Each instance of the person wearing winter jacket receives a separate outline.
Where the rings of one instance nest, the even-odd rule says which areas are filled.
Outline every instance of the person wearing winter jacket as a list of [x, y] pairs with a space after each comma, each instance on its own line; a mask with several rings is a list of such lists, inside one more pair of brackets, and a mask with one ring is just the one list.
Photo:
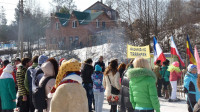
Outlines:
[[54, 58], [49, 58], [46, 62], [42, 64], [41, 68], [44, 73], [44, 74], [39, 83], [39, 86], [43, 86], [40, 84], [42, 84], [44, 80], [48, 77], [52, 77], [52, 76], [55, 78], [50, 79], [45, 86], [45, 91], [47, 98], [47, 107], [46, 111], [49, 112], [50, 108], [51, 97], [48, 97], [48, 95], [53, 87], [54, 87], [57, 74], [58, 74], [58, 66], [59, 66], [57, 62]]
[[38, 66], [38, 56], [34, 56], [32, 60], [33, 64], [27, 69], [25, 76], [24, 84], [26, 89], [27, 90], [30, 97], [29, 98], [29, 110], [30, 112], [34, 112], [35, 109], [32, 101], [32, 79], [33, 75], [32, 71]]
[[130, 80], [129, 85], [130, 101], [134, 110], [134, 112], [154, 112], [154, 109], [156, 112], [160, 112], [160, 104], [158, 98], [156, 86], [156, 76], [154, 72], [152, 71], [151, 70], [149, 65], [148, 60], [145, 59], [141, 57], [139, 57], [135, 59], [133, 63], [134, 67], [133, 69], [129, 69], [127, 72], [127, 75]]
[[102, 72], [106, 71], [105, 70], [105, 63], [103, 61], [103, 56], [100, 56], [98, 61], [96, 62], [94, 66], [98, 65], [102, 67]]
[[33, 64], [32, 63], [31, 59], [27, 58], [23, 58], [22, 60], [22, 64], [20, 65], [19, 66], [17, 70], [17, 74], [16, 76], [18, 88], [18, 93], [19, 95], [17, 105], [19, 108], [19, 112], [28, 112], [29, 110], [29, 97], [28, 92], [25, 88], [24, 82], [25, 78], [25, 75], [28, 68], [29, 67]]
[[193, 108], [196, 103], [197, 103], [200, 98], [200, 93], [197, 86], [197, 66], [192, 64], [189, 64], [187, 68], [188, 70], [188, 71], [185, 76], [184, 79], [184, 90], [186, 94], [187, 98], [186, 96], [186, 100], [188, 105], [188, 110], [189, 112], [193, 112]]
[[93, 92], [93, 83], [91, 77], [94, 71], [92, 64], [92, 62], [93, 62], [91, 58], [90, 58], [85, 61], [85, 62], [82, 66], [81, 72], [81, 76], [83, 81], [83, 86], [85, 89], [87, 93], [88, 101], [89, 112], [92, 112], [92, 102], [94, 97]]
[[123, 75], [122, 76], [121, 91], [120, 90], [121, 99], [119, 101], [120, 107], [119, 112], [132, 112], [134, 111], [132, 105], [130, 101], [129, 88], [129, 81], [130, 81], [127, 76], [127, 70], [132, 69], [133, 67], [132, 63], [128, 65], [130, 66], [126, 68], [128, 68], [128, 69], [124, 71]]
[[171, 97], [169, 100], [169, 102], [179, 101], [179, 98], [178, 100], [176, 96], [177, 88], [177, 80], [181, 78], [181, 75], [182, 73], [179, 67], [179, 62], [176, 61], [172, 63], [173, 64], [168, 67], [168, 71], [170, 72], [170, 83], [172, 88]]
[[163, 84], [164, 86], [165, 98], [166, 99], [170, 98], [169, 97], [168, 89], [169, 81], [170, 72], [166, 69], [168, 69], [168, 63], [169, 62], [165, 61], [164, 60], [163, 65], [161, 69], [160, 73], [162, 76]]
[[110, 106], [111, 104], [111, 107], [110, 112], [117, 112], [117, 104], [119, 100], [119, 95], [112, 94], [111, 91], [112, 86], [116, 88], [118, 90], [120, 90], [120, 75], [117, 69], [118, 65], [118, 64], [117, 60], [112, 60], [109, 65], [106, 69], [104, 73], [103, 84], [104, 87], [106, 92], [105, 91], [106, 98], [109, 104]]
[[50, 108], [50, 112], [88, 112], [88, 102], [85, 89], [83, 88], [82, 83], [82, 78], [80, 77], [80, 73], [81, 63], [76, 60], [76, 59], [73, 58], [67, 61], [60, 65], [59, 72], [56, 78], [56, 83], [54, 87], [51, 92], [53, 95], [51, 102]]
[[3, 72], [3, 71], [8, 64], [10, 63], [9, 60], [4, 60], [3, 62], [3, 66], [0, 70], [0, 77], [1, 75]]
[[103, 77], [102, 68], [98, 65], [95, 66], [95, 71], [92, 75], [93, 86], [93, 90], [95, 102], [95, 106], [96, 112], [102, 112], [104, 97], [104, 93], [105, 89], [104, 89], [103, 85], [102, 81], [103, 83]]
[[118, 68], [118, 70], [120, 74], [120, 78], [122, 79], [124, 71], [126, 70], [126, 64], [122, 63], [121, 63]]
[[35, 86], [39, 86], [40, 79], [43, 77], [44, 73], [41, 68], [42, 64], [46, 62], [47, 61], [48, 57], [44, 55], [40, 55], [38, 59], [38, 66], [34, 69], [36, 70], [35, 73], [35, 77], [34, 75], [35, 79], [34, 77], [33, 80]]
[[13, 72], [13, 67], [11, 65], [7, 65], [4, 69], [2, 74], [0, 78], [0, 83], [1, 87], [0, 88], [0, 93], [1, 101], [2, 111], [0, 112], [14, 112], [14, 110], [12, 109], [16, 108], [16, 96], [15, 83], [13, 77], [11, 73]]
[[158, 97], [162, 97], [161, 93], [162, 85], [163, 81], [162, 83], [162, 75], [160, 74], [161, 66], [161, 60], [157, 60], [156, 63], [156, 65], [155, 65], [153, 70], [156, 75], [157, 79], [157, 83], [156, 83], [158, 95]]

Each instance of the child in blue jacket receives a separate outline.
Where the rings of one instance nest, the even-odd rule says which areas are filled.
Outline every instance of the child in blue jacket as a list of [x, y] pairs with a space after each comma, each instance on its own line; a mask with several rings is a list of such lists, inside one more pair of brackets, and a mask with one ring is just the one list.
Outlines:
[[98, 65], [95, 66], [95, 71], [92, 75], [91, 78], [92, 76], [93, 86], [93, 90], [95, 102], [95, 108], [96, 112], [102, 112], [103, 103], [104, 99], [104, 92], [105, 90], [102, 83], [103, 81], [103, 77], [102, 68]]
[[196, 103], [197, 103], [200, 98], [200, 93], [197, 86], [197, 66], [192, 64], [190, 64], [187, 69], [188, 69], [188, 71], [185, 76], [184, 79], [184, 90], [187, 96], [186, 98], [188, 106], [188, 110], [189, 112], [193, 112], [193, 108]]

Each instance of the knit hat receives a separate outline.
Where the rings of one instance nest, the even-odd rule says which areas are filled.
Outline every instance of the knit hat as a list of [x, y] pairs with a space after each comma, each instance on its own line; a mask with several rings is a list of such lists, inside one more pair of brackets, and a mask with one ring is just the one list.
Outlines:
[[40, 55], [38, 59], [38, 64], [41, 65], [45, 62], [47, 61], [48, 57], [44, 55]]
[[98, 65], [95, 66], [95, 71], [99, 71], [102, 72], [102, 68]]
[[179, 63], [180, 62], [176, 61], [172, 63], [173, 66], [178, 67], [179, 67]]
[[56, 78], [56, 83], [54, 87], [51, 91], [51, 93], [54, 93], [56, 89], [59, 85], [62, 80], [66, 75], [66, 72], [75, 72], [80, 71], [81, 65], [81, 63], [77, 60], [73, 58], [65, 62], [60, 66], [58, 74]]
[[194, 69], [197, 69], [197, 66], [192, 64], [189, 64], [187, 68], [188, 70], [188, 72], [190, 72]]

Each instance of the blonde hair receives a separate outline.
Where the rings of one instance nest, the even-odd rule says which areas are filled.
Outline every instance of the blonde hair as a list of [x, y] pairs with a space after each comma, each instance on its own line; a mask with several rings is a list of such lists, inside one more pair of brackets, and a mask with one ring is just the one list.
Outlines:
[[141, 57], [139, 57], [135, 58], [135, 60], [133, 62], [134, 68], [142, 68], [151, 69], [149, 64], [148, 60], [145, 59]]

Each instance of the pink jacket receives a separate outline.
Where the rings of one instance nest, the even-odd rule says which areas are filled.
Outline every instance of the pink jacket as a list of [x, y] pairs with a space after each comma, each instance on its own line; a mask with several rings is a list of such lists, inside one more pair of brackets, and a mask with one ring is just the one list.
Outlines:
[[182, 72], [176, 73], [178, 72], [172, 71], [174, 72], [170, 72], [170, 81], [177, 81], [180, 77], [181, 79], [181, 76]]

